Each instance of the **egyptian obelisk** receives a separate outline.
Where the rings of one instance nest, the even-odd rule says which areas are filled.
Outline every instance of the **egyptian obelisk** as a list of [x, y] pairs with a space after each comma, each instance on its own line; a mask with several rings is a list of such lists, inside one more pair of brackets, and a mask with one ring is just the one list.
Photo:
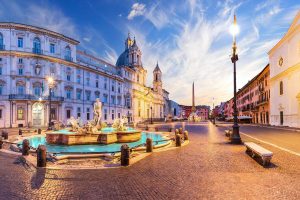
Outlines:
[[194, 83], [193, 81], [192, 90], [192, 110], [190, 111], [195, 112], [196, 111], [195, 104], [195, 100], [194, 87]]

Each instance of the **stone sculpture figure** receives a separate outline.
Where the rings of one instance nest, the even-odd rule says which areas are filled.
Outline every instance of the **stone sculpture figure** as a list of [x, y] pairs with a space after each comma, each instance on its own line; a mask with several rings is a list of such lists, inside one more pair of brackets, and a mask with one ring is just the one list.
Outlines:
[[95, 118], [94, 116], [95, 121], [95, 125], [99, 131], [100, 128], [101, 130], [101, 125], [102, 109], [102, 104], [100, 100], [98, 99], [100, 98], [97, 98], [95, 103], [94, 104], [94, 112]]

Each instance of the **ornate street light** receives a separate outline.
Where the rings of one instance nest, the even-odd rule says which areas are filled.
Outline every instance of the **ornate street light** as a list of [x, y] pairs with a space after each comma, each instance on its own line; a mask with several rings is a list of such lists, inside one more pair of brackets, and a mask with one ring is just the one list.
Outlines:
[[233, 115], [234, 119], [233, 130], [230, 139], [232, 144], [240, 144], [241, 142], [241, 138], [239, 132], [239, 128], [237, 114], [238, 116], [237, 107], [236, 82], [236, 61], [238, 61], [238, 56], [236, 52], [237, 47], [236, 44], [236, 36], [239, 32], [239, 28], [237, 24], [236, 17], [236, 15], [234, 15], [234, 23], [231, 25], [230, 30], [231, 35], [232, 33], [233, 39], [233, 44], [232, 48], [233, 52], [232, 55], [231, 60], [233, 64], [234, 70], [234, 111]]
[[47, 78], [47, 80], [49, 91], [49, 119], [48, 126], [48, 130], [51, 130], [52, 129], [51, 124], [51, 99], [52, 89], [54, 88], [55, 84], [54, 78], [50, 76]]
[[151, 113], [151, 118], [150, 121], [151, 119], [150, 123], [153, 124], [152, 113], [152, 106], [150, 107]]

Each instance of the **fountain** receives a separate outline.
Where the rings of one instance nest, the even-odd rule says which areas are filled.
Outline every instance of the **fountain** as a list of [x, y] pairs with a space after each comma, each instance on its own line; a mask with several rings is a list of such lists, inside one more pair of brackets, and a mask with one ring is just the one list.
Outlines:
[[71, 125], [71, 128], [52, 131], [46, 133], [46, 140], [48, 144], [74, 145], [89, 144], [105, 144], [120, 143], [135, 142], [141, 139], [141, 131], [136, 130], [125, 126], [124, 123], [126, 117], [122, 117], [121, 119], [115, 119], [112, 127], [107, 127], [106, 124], [101, 122], [102, 108], [102, 103], [97, 98], [94, 107], [94, 119], [90, 120], [84, 125], [80, 119], [81, 118], [76, 119], [72, 117], [68, 120], [68, 124]]

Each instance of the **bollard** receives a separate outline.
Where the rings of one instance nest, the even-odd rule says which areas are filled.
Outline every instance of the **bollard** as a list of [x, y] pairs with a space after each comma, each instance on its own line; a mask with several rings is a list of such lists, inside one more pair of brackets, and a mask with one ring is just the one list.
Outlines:
[[169, 131], [170, 132], [172, 132], [172, 128], [170, 126]]
[[45, 145], [39, 145], [37, 151], [37, 167], [46, 167], [46, 162], [47, 162], [46, 158], [46, 154], [47, 150]]
[[184, 140], [189, 140], [188, 135], [188, 131], [184, 131]]
[[25, 156], [29, 155], [30, 145], [29, 140], [25, 139], [24, 141], [23, 139], [22, 148], [22, 155]]
[[41, 134], [42, 131], [39, 127], [38, 132], [38, 134]]
[[146, 131], [150, 130], [149, 129], [148, 124], [145, 128]]
[[175, 139], [176, 143], [176, 147], [180, 147], [181, 145], [181, 136], [178, 134], [176, 134]]
[[130, 149], [128, 145], [127, 144], [123, 144], [121, 147], [121, 166], [127, 166], [129, 165], [130, 157]]
[[179, 134], [183, 135], [181, 134], [183, 134], [183, 129], [181, 128], [179, 128]]
[[3, 141], [1, 136], [0, 138], [0, 149], [2, 149], [3, 145]]
[[19, 129], [19, 135], [22, 136], [22, 131], [23, 130]]
[[8, 132], [4, 130], [2, 132], [2, 136], [4, 140], [7, 140], [8, 138]]
[[146, 152], [152, 152], [153, 150], [153, 146], [152, 139], [151, 138], [147, 138], [146, 141]]

